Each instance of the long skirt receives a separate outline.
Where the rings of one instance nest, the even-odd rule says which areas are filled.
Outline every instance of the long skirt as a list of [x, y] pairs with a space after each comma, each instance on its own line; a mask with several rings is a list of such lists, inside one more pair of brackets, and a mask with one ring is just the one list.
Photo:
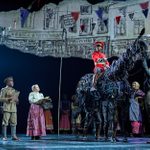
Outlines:
[[69, 113], [67, 112], [63, 113], [62, 113], [60, 121], [60, 130], [66, 131], [70, 130], [70, 124]]
[[137, 121], [132, 121], [131, 123], [132, 129], [132, 133], [135, 134], [141, 134], [142, 132], [142, 123]]
[[45, 120], [43, 109], [41, 106], [33, 104], [31, 104], [28, 115], [27, 124], [27, 136], [44, 136], [46, 135]]
[[54, 129], [53, 125], [53, 121], [52, 114], [50, 110], [44, 110], [45, 119], [46, 123], [46, 130], [53, 130]]

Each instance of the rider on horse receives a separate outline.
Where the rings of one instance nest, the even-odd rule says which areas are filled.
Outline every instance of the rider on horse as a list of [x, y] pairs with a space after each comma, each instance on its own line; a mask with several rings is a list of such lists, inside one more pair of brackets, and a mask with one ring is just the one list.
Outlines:
[[95, 77], [94, 78], [94, 86], [96, 83], [98, 78], [101, 74], [102, 73], [109, 67], [109, 61], [108, 63], [107, 58], [105, 54], [103, 53], [102, 52], [103, 48], [104, 50], [104, 42], [97, 41], [97, 42], [94, 43], [94, 44], [96, 48], [94, 52], [92, 54], [92, 58], [94, 62], [95, 67], [94, 68]]

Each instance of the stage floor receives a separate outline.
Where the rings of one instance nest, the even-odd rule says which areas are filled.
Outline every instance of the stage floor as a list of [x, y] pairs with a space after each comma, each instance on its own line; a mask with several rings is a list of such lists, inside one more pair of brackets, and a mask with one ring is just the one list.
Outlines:
[[29, 138], [31, 137], [27, 137], [24, 135], [20, 135], [18, 136], [22, 139], [19, 141], [13, 141], [9, 138], [8, 137], [8, 141], [0, 141], [0, 150], [14, 150], [12, 149], [19, 150], [30, 150], [34, 149], [43, 150], [47, 149], [54, 150], [150, 150], [150, 144], [145, 143], [150, 139], [150, 138], [130, 138], [128, 139], [128, 143], [125, 143], [121, 142], [122, 138], [119, 138], [120, 142], [115, 143], [107, 142], [96, 142], [93, 136], [89, 136], [87, 140], [84, 140], [80, 137], [76, 138], [78, 137], [71, 135], [58, 135], [60, 136], [54, 135], [48, 135], [40, 140], [38, 140], [34, 141]]

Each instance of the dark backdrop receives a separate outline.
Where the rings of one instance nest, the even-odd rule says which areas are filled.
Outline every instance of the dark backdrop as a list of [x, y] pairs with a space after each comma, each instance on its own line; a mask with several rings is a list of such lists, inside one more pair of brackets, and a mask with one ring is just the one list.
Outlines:
[[[18, 124], [17, 129], [18, 133], [26, 133], [27, 117], [29, 108], [28, 95], [30, 91], [31, 93], [31, 86], [36, 83], [40, 85], [41, 91], [45, 96], [49, 96], [51, 97], [53, 101], [54, 107], [52, 111], [54, 117], [54, 125], [56, 130], [57, 128], [57, 108], [58, 104], [59, 82], [59, 74], [60, 62], [60, 58], [48, 57], [40, 57], [29, 54], [23, 53], [17, 50], [13, 50], [8, 48], [4, 46], [0, 46], [0, 88], [1, 88], [5, 86], [3, 82], [4, 78], [8, 76], [13, 76], [15, 84], [14, 87], [21, 92], [19, 97], [20, 101], [18, 107]], [[70, 97], [74, 94], [77, 83], [79, 81], [80, 77], [87, 73], [92, 72], [93, 68], [93, 62], [90, 60], [83, 59], [79, 58], [63, 58], [62, 75], [62, 94], [64, 93], [68, 95]]]

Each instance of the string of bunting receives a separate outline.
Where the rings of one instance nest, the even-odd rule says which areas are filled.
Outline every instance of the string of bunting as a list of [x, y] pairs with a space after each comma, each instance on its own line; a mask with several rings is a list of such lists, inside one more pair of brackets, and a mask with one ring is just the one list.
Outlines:
[[105, 12], [105, 14], [108, 14], [107, 10], [108, 11], [107, 9], [109, 8], [104, 7], [100, 8], [102, 7], [99, 7], [98, 10], [95, 11], [96, 15], [97, 13], [98, 18], [102, 20], [107, 28], [108, 24], [108, 17], [103, 18], [105, 17], [103, 17]]
[[[148, 17], [149, 7], [149, 1], [141, 3], [138, 5], [141, 7], [142, 11], [142, 12], [144, 15], [146, 19]], [[119, 11], [125, 18], [127, 13], [126, 11], [126, 8], [128, 7], [121, 7], [123, 8], [119, 8]], [[136, 12], [129, 12], [128, 14], [128, 18], [129, 16], [130, 20], [133, 20], [134, 18], [135, 13], [138, 13]], [[115, 19], [117, 24], [119, 24], [122, 16], [116, 16]], [[141, 12], [140, 10], [139, 12]]]

